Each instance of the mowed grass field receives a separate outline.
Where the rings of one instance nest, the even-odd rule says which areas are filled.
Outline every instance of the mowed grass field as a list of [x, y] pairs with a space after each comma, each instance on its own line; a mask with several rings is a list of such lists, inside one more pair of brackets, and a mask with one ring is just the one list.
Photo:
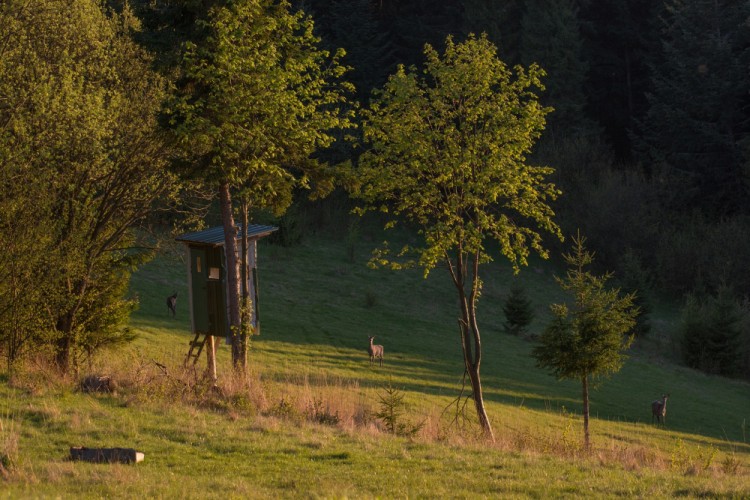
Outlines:
[[[248, 379], [239, 381], [232, 373], [227, 345], [218, 349], [219, 390], [202, 381], [203, 358], [194, 370], [181, 368], [191, 338], [187, 308], [186, 266], [178, 246], [136, 273], [131, 290], [142, 302], [130, 325], [140, 336], [132, 346], [102, 355], [79, 374], [111, 375], [119, 387], [113, 394], [88, 394], [76, 389], [76, 379], [64, 380], [34, 363], [12, 381], [0, 384], [0, 450], [9, 461], [0, 480], [0, 497], [294, 498], [445, 497], [453, 498], [572, 497], [750, 497], [750, 384], [705, 375], [677, 366], [637, 344], [622, 371], [604, 381], [591, 393], [592, 452], [582, 450], [580, 383], [557, 381], [533, 364], [532, 341], [502, 334], [502, 301], [514, 279], [522, 282], [538, 314], [531, 331], [543, 329], [550, 303], [561, 299], [550, 264], [534, 261], [516, 277], [503, 261], [484, 266], [485, 285], [479, 307], [484, 349], [482, 369], [485, 398], [497, 440], [494, 445], [481, 441], [470, 401], [460, 418], [462, 369], [454, 293], [445, 269], [437, 269], [425, 280], [420, 271], [371, 270], [364, 265], [377, 237], [362, 236], [351, 259], [344, 239], [312, 237], [289, 249], [262, 242], [259, 251], [261, 335], [253, 339]], [[134, 447], [145, 454], [145, 461], [136, 465], [75, 463], [67, 460], [69, 446]], [[398, 390], [406, 405], [399, 420], [416, 432], [411, 436], [391, 436], [377, 415], [387, 386]], [[651, 424], [650, 402], [664, 393], [670, 393], [665, 427]], [[385, 366], [370, 366], [366, 349], [369, 334], [385, 347]], [[654, 319], [654, 338], [664, 337], [673, 327], [674, 316], [666, 312]], [[164, 299], [178, 290], [177, 318], [168, 315]]]

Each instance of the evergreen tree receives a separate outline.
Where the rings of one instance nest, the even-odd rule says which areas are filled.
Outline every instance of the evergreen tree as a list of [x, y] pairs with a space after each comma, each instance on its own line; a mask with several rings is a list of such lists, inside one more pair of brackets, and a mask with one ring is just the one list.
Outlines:
[[509, 0], [501, 2], [494, 0], [464, 0], [463, 5], [463, 32], [466, 36], [470, 33], [486, 33], [488, 39], [497, 46], [500, 57], [509, 64], [520, 64], [519, 53], [521, 33], [522, 0]]
[[319, 18], [326, 28], [324, 37], [331, 47], [342, 47], [347, 53], [342, 61], [353, 68], [347, 78], [354, 84], [360, 101], [366, 101], [373, 88], [382, 84], [395, 66], [394, 50], [387, 33], [381, 31], [370, 0], [334, 0]]
[[378, 0], [377, 5], [382, 27], [389, 32], [395, 50], [396, 60], [405, 65], [417, 64], [423, 61], [423, 45], [428, 44], [435, 47], [441, 47], [447, 35], [452, 35], [461, 31], [461, 0], [444, 0], [440, 2], [429, 0]]
[[747, 105], [747, 90], [750, 86], [750, 75], [747, 70], [750, 26], [744, 21], [750, 17], [750, 3], [745, 0], [671, 0], [668, 5], [661, 41], [661, 52], [651, 64], [653, 91], [648, 97], [649, 108], [639, 131], [639, 146], [651, 171], [667, 189], [663, 193], [663, 198], [674, 210], [699, 209], [714, 216], [724, 215], [747, 209], [748, 186], [745, 182], [741, 141], [748, 136]]
[[533, 319], [533, 312], [531, 302], [528, 298], [523, 287], [515, 283], [511, 288], [508, 296], [503, 306], [503, 311], [506, 319], [504, 326], [506, 333], [514, 335], [523, 335]]
[[556, 278], [562, 289], [571, 295], [571, 306], [564, 304], [553, 304], [551, 308], [554, 318], [551, 324], [546, 328], [533, 352], [539, 366], [550, 370], [559, 379], [581, 380], [584, 424], [584, 441], [586, 448], [590, 448], [589, 425], [589, 391], [591, 379], [619, 371], [625, 359], [623, 352], [632, 344], [633, 336], [628, 334], [635, 324], [635, 319], [638, 313], [633, 304], [634, 295], [620, 296], [619, 289], [606, 289], [606, 282], [612, 275], [595, 276], [586, 269], [593, 261], [593, 255], [585, 249], [585, 239], [579, 235], [573, 239], [573, 252], [563, 256], [570, 267], [564, 279]]
[[588, 67], [583, 57], [583, 41], [581, 35], [577, 9], [573, 0], [526, 0], [521, 23], [521, 39], [520, 54], [522, 64], [527, 65], [535, 63], [541, 66], [548, 75], [544, 82], [546, 90], [543, 102], [555, 109], [549, 118], [549, 127], [556, 135], [571, 135], [589, 131], [593, 125], [585, 116], [584, 109], [586, 102], [584, 90]]
[[684, 360], [688, 366], [708, 373], [729, 376], [739, 375], [741, 368], [741, 340], [745, 313], [734, 297], [730, 287], [722, 286], [715, 295], [706, 297], [702, 302], [692, 295], [688, 299], [684, 309], [681, 327], [683, 336], [682, 345]]
[[589, 64], [588, 78], [585, 87], [588, 105], [587, 116], [602, 126], [607, 138], [620, 158], [630, 159], [632, 155], [632, 146], [629, 134], [638, 118], [642, 118], [647, 106], [645, 96], [650, 87], [649, 73], [646, 63], [649, 53], [655, 49], [658, 28], [656, 21], [660, 3], [652, 0], [598, 0], [579, 2], [582, 34], [584, 39], [585, 58]]

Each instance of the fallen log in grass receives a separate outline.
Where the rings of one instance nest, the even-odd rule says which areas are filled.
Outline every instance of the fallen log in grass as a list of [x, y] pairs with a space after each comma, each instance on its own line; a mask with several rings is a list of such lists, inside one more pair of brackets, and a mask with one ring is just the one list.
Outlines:
[[131, 448], [100, 448], [70, 447], [70, 458], [74, 461], [84, 461], [98, 463], [137, 463], [144, 460], [144, 454]]

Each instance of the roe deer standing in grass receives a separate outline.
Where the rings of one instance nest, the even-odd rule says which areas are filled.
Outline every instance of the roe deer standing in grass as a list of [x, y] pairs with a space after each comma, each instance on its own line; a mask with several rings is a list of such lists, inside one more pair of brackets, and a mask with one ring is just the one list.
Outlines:
[[374, 336], [369, 336], [369, 345], [368, 350], [370, 357], [370, 363], [372, 364], [375, 358], [379, 358], [381, 368], [382, 367], [383, 361], [384, 349], [382, 345], [373, 345]]
[[663, 395], [661, 400], [657, 400], [653, 401], [651, 405], [652, 409], [652, 423], [655, 416], [657, 423], [664, 423], [666, 415], [666, 405], [669, 394]]
[[166, 302], [168, 309], [172, 314], [174, 318], [176, 314], [176, 308], [177, 292], [174, 292], [174, 294], [168, 297], [167, 296]]

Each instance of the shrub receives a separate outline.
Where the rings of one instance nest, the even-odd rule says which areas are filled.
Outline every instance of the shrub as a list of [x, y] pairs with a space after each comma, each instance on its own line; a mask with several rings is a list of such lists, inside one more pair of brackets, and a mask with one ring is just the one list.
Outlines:
[[707, 373], [728, 376], [740, 375], [742, 368], [741, 338], [747, 314], [735, 299], [731, 290], [727, 287], [721, 287], [715, 295], [709, 295], [700, 300], [693, 295], [689, 296], [683, 311], [681, 327], [683, 357], [686, 364], [691, 367]]
[[288, 210], [275, 221], [279, 229], [268, 237], [270, 241], [283, 247], [292, 247], [300, 244], [306, 234], [307, 223], [304, 215], [298, 205], [291, 205]]
[[404, 421], [407, 406], [404, 400], [404, 393], [393, 386], [389, 383], [384, 389], [384, 393], [379, 394], [380, 407], [380, 411], [375, 414], [384, 424], [388, 432], [401, 436], [413, 436], [419, 432], [424, 424], [422, 423], [414, 425]]
[[325, 425], [329, 425], [333, 426], [338, 425], [341, 419], [340, 419], [338, 411], [332, 412], [328, 404], [324, 405], [323, 400], [315, 397], [308, 405], [305, 412], [308, 420]]
[[294, 404], [287, 399], [282, 397], [277, 405], [276, 405], [270, 409], [269, 414], [275, 417], [295, 422], [298, 422], [302, 420], [302, 416]]
[[378, 303], [378, 299], [377, 295], [373, 292], [369, 290], [365, 292], [365, 299], [364, 303], [365, 307], [369, 309], [375, 307]]
[[518, 284], [514, 284], [511, 288], [510, 292], [503, 306], [503, 310], [506, 320], [504, 324], [505, 332], [514, 335], [521, 335], [525, 333], [527, 328], [533, 319], [533, 312], [531, 303], [527, 296], [523, 287]]
[[725, 284], [737, 290], [745, 290], [750, 288], [750, 254], [747, 243], [750, 239], [750, 218], [738, 216], [717, 221], [696, 215], [691, 215], [675, 219], [663, 229], [653, 251], [654, 272], [660, 288], [677, 293], [686, 291], [717, 290]]

